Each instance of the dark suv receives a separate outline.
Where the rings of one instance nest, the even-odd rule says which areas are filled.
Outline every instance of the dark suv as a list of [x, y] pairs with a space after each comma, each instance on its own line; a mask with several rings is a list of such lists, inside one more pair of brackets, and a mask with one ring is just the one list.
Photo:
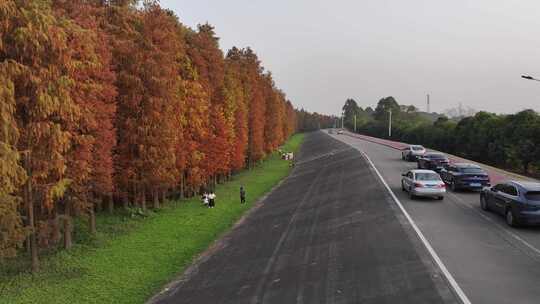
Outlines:
[[437, 172], [441, 170], [444, 166], [448, 164], [449, 162], [448, 158], [443, 154], [441, 153], [429, 152], [424, 154], [424, 155], [417, 158], [418, 169], [425, 169], [432, 170]]
[[459, 189], [465, 189], [478, 190], [490, 186], [490, 182], [488, 174], [479, 166], [474, 164], [466, 163], [455, 163], [446, 165], [440, 172], [440, 176], [445, 183], [449, 185], [453, 192]]
[[498, 184], [492, 187], [487, 187], [482, 190], [480, 197], [480, 202], [482, 210], [491, 210], [505, 216], [507, 224], [511, 226], [517, 226], [521, 224], [529, 224], [536, 225], [540, 224], [540, 183], [526, 182], [511, 181]]

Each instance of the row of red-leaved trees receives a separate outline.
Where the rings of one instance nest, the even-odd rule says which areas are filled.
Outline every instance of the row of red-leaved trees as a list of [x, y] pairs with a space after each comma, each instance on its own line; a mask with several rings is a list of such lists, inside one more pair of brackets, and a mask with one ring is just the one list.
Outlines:
[[254, 165], [286, 140], [296, 129], [296, 115], [292, 105], [275, 85], [269, 72], [265, 72], [252, 49], [231, 48], [225, 56], [220, 49], [212, 26], [205, 24], [194, 30], [183, 25], [171, 11], [161, 8], [157, 2], [78, 0], [2, 0], [0, 4], [0, 258], [14, 256], [24, 247], [31, 253], [33, 270], [38, 270], [38, 249], [61, 246], [72, 247], [73, 217], [86, 217], [91, 233], [96, 232], [95, 212], [119, 207], [158, 208], [170, 195], [193, 196], [203, 187], [210, 187], [240, 169]]

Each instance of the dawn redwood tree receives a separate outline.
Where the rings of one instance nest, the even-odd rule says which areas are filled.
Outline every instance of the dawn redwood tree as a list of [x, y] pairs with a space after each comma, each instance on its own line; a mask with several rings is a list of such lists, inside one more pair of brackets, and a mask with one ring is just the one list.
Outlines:
[[264, 130], [266, 110], [261, 78], [263, 69], [255, 53], [250, 48], [242, 49], [232, 48], [228, 54], [228, 60], [232, 62], [238, 68], [240, 80], [243, 90], [247, 112], [247, 125], [248, 137], [246, 159], [248, 167], [252, 167], [255, 163], [263, 158], [265, 154], [264, 147]]
[[109, 202], [109, 210], [113, 209], [111, 196], [113, 191], [112, 178], [113, 174], [112, 151], [115, 144], [113, 122], [115, 111], [116, 88], [114, 87], [115, 75], [111, 68], [111, 52], [109, 48], [110, 41], [108, 36], [100, 27], [103, 17], [105, 7], [82, 0], [67, 1], [57, 0], [53, 4], [58, 17], [67, 16], [71, 18], [69, 35], [71, 56], [72, 58], [67, 71], [74, 81], [70, 94], [73, 100], [81, 110], [81, 119], [68, 126], [74, 143], [70, 152], [68, 168], [66, 174], [71, 181], [69, 199], [64, 200], [65, 225], [64, 230], [64, 244], [67, 249], [71, 246], [71, 212], [88, 214], [89, 220], [89, 229], [93, 235], [96, 231], [95, 218], [95, 207], [107, 198]]
[[267, 72], [262, 78], [262, 84], [265, 100], [265, 107], [266, 111], [264, 128], [265, 148], [265, 152], [268, 153], [275, 150], [282, 143], [281, 122], [283, 118], [280, 108], [281, 102], [279, 94], [272, 78], [271, 73]]
[[210, 24], [198, 25], [198, 32], [188, 31], [186, 35], [187, 49], [187, 53], [193, 65], [197, 72], [199, 82], [206, 92], [210, 100], [208, 128], [209, 126], [209, 131], [207, 136], [201, 147], [205, 157], [203, 163], [204, 170], [207, 177], [213, 184], [218, 175], [226, 175], [230, 169], [231, 147], [233, 143], [234, 131], [230, 122], [231, 115], [226, 116], [225, 110], [226, 108], [224, 90], [225, 64], [223, 54], [218, 45], [219, 38], [215, 34], [214, 29]]
[[[16, 125], [15, 114], [16, 105], [14, 84], [8, 75], [12, 76], [18, 72], [9, 70], [17, 67], [7, 62], [0, 62], [0, 166], [1, 170], [0, 179], [0, 236], [0, 260], [7, 257], [12, 257], [16, 255], [17, 249], [21, 247], [26, 235], [22, 218], [19, 210], [21, 206], [21, 198], [17, 191], [23, 186], [26, 179], [26, 174], [20, 162], [20, 155], [17, 150], [17, 144], [19, 137], [19, 133]], [[2, 50], [3, 42], [2, 44], [3, 28], [0, 27], [0, 53]]]
[[24, 192], [25, 206], [30, 238], [28, 243], [32, 257], [32, 267], [34, 271], [38, 269], [36, 234], [44, 247], [57, 236], [50, 234], [54, 231], [55, 211], [57, 203], [64, 195], [71, 181], [66, 177], [67, 155], [72, 143], [72, 135], [66, 126], [78, 120], [81, 114], [80, 108], [73, 102], [70, 93], [74, 81], [67, 72], [71, 61], [68, 39], [68, 24], [63, 19], [55, 18], [49, 2], [33, 1], [8, 1], [7, 5], [13, 9], [3, 18], [2, 48], [0, 54], [1, 63], [10, 65], [9, 74], [5, 75], [13, 85], [16, 107], [15, 118], [20, 136], [17, 143], [18, 149], [24, 156], [24, 164], [29, 177]]
[[182, 53], [183, 43], [177, 35], [177, 27], [175, 18], [166, 11], [162, 9], [155, 3], [146, 3], [143, 11], [142, 44], [140, 48], [146, 52], [143, 61], [139, 63], [141, 70], [141, 77], [145, 91], [143, 98], [143, 119], [139, 128], [142, 128], [140, 136], [144, 141], [140, 156], [143, 160], [140, 175], [143, 179], [143, 187], [152, 194], [154, 208], [159, 207], [158, 193], [176, 184], [178, 173], [176, 166], [176, 153], [178, 135], [175, 129], [180, 114], [183, 110], [179, 101], [178, 94], [180, 87], [177, 65], [179, 61], [178, 55]]
[[130, 1], [121, 1], [110, 6], [107, 11], [106, 30], [111, 37], [111, 44], [113, 68], [116, 72], [116, 80], [115, 84], [118, 94], [116, 100], [116, 113], [114, 124], [116, 131], [116, 146], [113, 155], [115, 188], [117, 195], [121, 197], [124, 208], [131, 204], [146, 207], [144, 200], [140, 201], [143, 187], [139, 170], [142, 166], [141, 152], [143, 146], [139, 134], [139, 126], [144, 117], [144, 113], [142, 103], [145, 90], [141, 76], [141, 67], [139, 63], [143, 61], [145, 53], [140, 47], [139, 43], [143, 40], [140, 30], [142, 16]]
[[192, 195], [206, 182], [206, 176], [203, 168], [203, 162], [206, 156], [202, 151], [201, 146], [209, 135], [208, 121], [209, 119], [208, 111], [210, 104], [208, 96], [202, 85], [197, 80], [197, 74], [188, 57], [185, 57], [180, 70], [182, 76], [182, 80], [180, 88], [180, 96], [185, 106], [185, 110], [182, 119], [182, 144], [177, 146], [177, 158], [178, 156], [177, 168], [181, 172], [179, 184], [181, 196]]
[[241, 75], [242, 71], [240, 60], [241, 56], [240, 52], [237, 48], [233, 48], [228, 52], [226, 60], [225, 89], [225, 94], [226, 104], [230, 105], [229, 108], [232, 113], [232, 117], [227, 120], [231, 123], [234, 131], [234, 136], [231, 151], [231, 170], [237, 171], [245, 167], [248, 141], [248, 107], [246, 101], [246, 93], [242, 84], [242, 79]]

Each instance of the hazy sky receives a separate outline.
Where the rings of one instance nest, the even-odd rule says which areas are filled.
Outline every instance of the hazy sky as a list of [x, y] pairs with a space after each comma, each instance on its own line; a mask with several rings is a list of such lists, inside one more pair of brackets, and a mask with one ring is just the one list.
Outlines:
[[346, 98], [352, 97], [363, 107], [375, 104], [382, 97], [393, 95], [399, 103], [413, 104], [425, 111], [426, 93], [431, 95], [431, 111], [438, 111], [457, 106], [460, 102], [479, 110], [508, 113], [528, 108], [540, 110], [540, 82], [520, 79], [521, 73], [540, 77], [540, 0], [534, 0], [391, 0], [324, 1], [308, 0], [161, 0], [162, 6], [174, 10], [184, 24], [193, 27], [206, 21], [215, 26], [224, 52], [233, 46], [254, 48], [266, 69], [271, 70], [278, 86], [284, 90], [295, 106], [330, 114], [338, 113]]

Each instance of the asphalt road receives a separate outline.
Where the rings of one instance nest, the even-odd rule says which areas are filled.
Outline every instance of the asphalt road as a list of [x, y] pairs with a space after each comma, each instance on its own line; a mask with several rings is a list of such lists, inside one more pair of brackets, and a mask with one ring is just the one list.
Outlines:
[[[358, 151], [320, 132], [308, 134], [297, 159], [297, 164], [292, 174], [228, 234], [207, 252], [178, 279], [153, 298], [149, 303], [281, 303], [459, 303], [453, 290], [414, 231], [371, 168]], [[426, 202], [426, 206], [437, 206]]]
[[472, 303], [540, 303], [540, 228], [523, 228], [515, 229], [506, 226], [503, 218], [495, 214], [483, 211], [479, 208], [479, 194], [474, 192], [448, 192], [444, 200], [419, 199], [411, 200], [400, 189], [401, 174], [416, 167], [415, 163], [402, 161], [400, 151], [378, 144], [366, 141], [346, 135], [331, 135], [335, 138], [367, 154], [439, 256]]

